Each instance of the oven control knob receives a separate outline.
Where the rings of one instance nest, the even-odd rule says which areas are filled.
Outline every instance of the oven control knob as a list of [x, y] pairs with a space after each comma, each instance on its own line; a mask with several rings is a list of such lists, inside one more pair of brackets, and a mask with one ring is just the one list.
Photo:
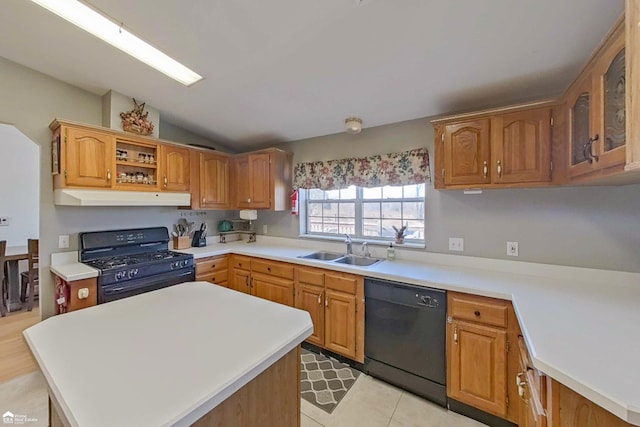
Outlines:
[[180, 262], [181, 267], [185, 267], [187, 265], [187, 261], [185, 260], [181, 261]]

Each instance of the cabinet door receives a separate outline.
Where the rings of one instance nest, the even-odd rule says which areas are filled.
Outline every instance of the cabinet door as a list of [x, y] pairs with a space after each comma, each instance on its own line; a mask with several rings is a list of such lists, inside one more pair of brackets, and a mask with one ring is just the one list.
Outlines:
[[446, 125], [444, 132], [444, 179], [445, 185], [468, 184], [481, 184], [490, 183], [489, 167], [490, 163], [489, 119], [483, 119]]
[[356, 296], [328, 289], [325, 292], [325, 347], [330, 350], [343, 355], [352, 359], [356, 359]]
[[162, 147], [162, 162], [161, 166], [164, 172], [162, 179], [162, 189], [169, 191], [190, 191], [190, 154], [189, 149], [170, 145], [166, 145]]
[[448, 390], [449, 396], [459, 401], [503, 418], [507, 415], [507, 408], [506, 404], [507, 394], [506, 331], [500, 329], [458, 321], [448, 324], [448, 363], [449, 367]]
[[599, 116], [597, 122], [599, 138], [594, 145], [594, 151], [599, 155], [596, 163], [598, 168], [605, 168], [624, 164], [626, 159], [626, 87], [624, 33], [621, 29], [611, 44], [596, 66], [594, 72], [596, 76], [595, 82], [599, 108], [597, 112]]
[[572, 88], [567, 97], [567, 107], [569, 122], [569, 139], [570, 143], [569, 164], [569, 176], [574, 177], [582, 175], [593, 171], [592, 160], [589, 150], [593, 150], [592, 143], [592, 135], [596, 134], [592, 120], [593, 97], [592, 92], [592, 83], [591, 76], [586, 76], [583, 81]]
[[314, 329], [313, 334], [306, 339], [309, 342], [317, 345], [324, 346], [324, 321], [325, 315], [324, 298], [324, 288], [322, 287], [305, 284], [298, 284], [295, 299], [295, 307], [306, 311], [310, 314]]
[[236, 203], [238, 208], [243, 209], [247, 209], [251, 207], [251, 200], [250, 183], [251, 179], [250, 175], [249, 160], [247, 156], [235, 158], [235, 181], [234, 192], [236, 195]]
[[266, 153], [264, 154], [253, 154], [248, 156], [249, 165], [250, 187], [250, 204], [251, 208], [271, 208], [271, 194], [270, 171], [270, 154]]
[[551, 125], [551, 108], [543, 108], [500, 115], [492, 119], [491, 124], [492, 143], [491, 150], [492, 159], [491, 172], [493, 183], [499, 183], [543, 182], [551, 180]]
[[214, 154], [200, 153], [200, 200], [202, 208], [219, 209], [224, 209], [229, 207], [229, 163], [228, 158]]
[[251, 290], [250, 285], [250, 271], [237, 269], [232, 269], [232, 275], [228, 283], [229, 288], [237, 291], [249, 294]]
[[294, 306], [293, 281], [263, 274], [255, 273], [252, 276], [252, 294], [258, 297], [263, 298], [278, 303], [290, 306]]
[[65, 165], [66, 185], [88, 187], [100, 187], [105, 188], [112, 187], [113, 181], [112, 176], [115, 172], [114, 167], [115, 157], [114, 140], [112, 136], [94, 131], [67, 128], [65, 142]]

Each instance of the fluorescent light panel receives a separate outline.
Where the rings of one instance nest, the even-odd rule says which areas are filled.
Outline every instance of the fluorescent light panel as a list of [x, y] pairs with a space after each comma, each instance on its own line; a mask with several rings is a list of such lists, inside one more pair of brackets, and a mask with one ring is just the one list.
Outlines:
[[41, 6], [135, 58], [187, 86], [191, 85], [202, 79], [201, 76], [149, 44], [129, 32], [121, 26], [77, 0], [31, 0]]

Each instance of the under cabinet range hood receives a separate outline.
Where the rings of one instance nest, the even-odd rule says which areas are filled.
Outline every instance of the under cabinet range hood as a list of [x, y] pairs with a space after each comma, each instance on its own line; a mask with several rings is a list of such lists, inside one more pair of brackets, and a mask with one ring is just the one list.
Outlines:
[[72, 189], [56, 189], [54, 192], [54, 202], [56, 205], [71, 206], [190, 206], [191, 202], [191, 193], [151, 192], [124, 191], [102, 190]]

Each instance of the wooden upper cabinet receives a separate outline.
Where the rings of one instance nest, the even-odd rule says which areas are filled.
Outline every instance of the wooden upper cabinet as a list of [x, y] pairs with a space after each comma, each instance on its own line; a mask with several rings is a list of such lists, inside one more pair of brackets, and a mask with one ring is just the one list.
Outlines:
[[540, 108], [496, 116], [491, 122], [491, 145], [492, 165], [491, 169], [492, 181], [496, 183], [514, 183], [551, 181], [551, 108]]
[[161, 165], [163, 172], [161, 178], [161, 186], [163, 190], [172, 191], [190, 191], [190, 153], [188, 148], [169, 145], [163, 145], [161, 148], [161, 154], [162, 156]]
[[241, 156], [234, 159], [234, 183], [235, 181], [234, 191], [236, 199], [236, 204], [238, 208], [245, 209], [250, 208], [251, 192], [250, 184], [251, 182], [248, 156]]
[[271, 208], [271, 201], [270, 190], [272, 186], [271, 184], [270, 163], [270, 154], [265, 153], [263, 154], [253, 154], [248, 156], [249, 168], [249, 172], [250, 202], [250, 206], [253, 208]]
[[111, 135], [97, 131], [72, 128], [66, 128], [63, 140], [64, 158], [61, 165], [65, 180], [65, 186], [112, 188], [115, 181], [115, 138]]
[[225, 209], [229, 207], [229, 161], [228, 157], [213, 153], [199, 153], [200, 181], [200, 207], [210, 209]]
[[464, 185], [490, 183], [490, 177], [488, 171], [490, 159], [489, 119], [482, 119], [445, 125], [443, 136], [444, 150], [444, 168], [441, 172], [444, 178], [445, 185], [453, 185], [460, 184]]
[[235, 199], [236, 207], [240, 209], [257, 209], [286, 210], [290, 208], [291, 172], [291, 164], [292, 154], [276, 149], [270, 149], [266, 151], [257, 152], [239, 156], [234, 159]]
[[631, 82], [627, 76], [624, 22], [620, 22], [616, 27], [566, 94], [564, 100], [568, 120], [566, 132], [568, 143], [568, 175], [571, 180], [622, 172], [626, 161], [627, 145], [627, 105], [629, 101], [627, 91]]
[[448, 343], [449, 364], [448, 393], [450, 397], [482, 410], [504, 418], [507, 414], [507, 390], [506, 385], [507, 365], [506, 350], [507, 332], [498, 328], [454, 320], [449, 326]]

